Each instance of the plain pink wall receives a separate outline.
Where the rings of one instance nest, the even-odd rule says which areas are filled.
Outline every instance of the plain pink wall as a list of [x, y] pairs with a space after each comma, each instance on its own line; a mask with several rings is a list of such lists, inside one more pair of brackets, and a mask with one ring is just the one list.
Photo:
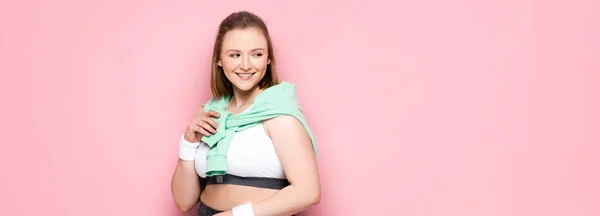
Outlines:
[[297, 83], [300, 97], [318, 142], [323, 189], [322, 203], [303, 215], [408, 215], [413, 216], [600, 215], [600, 148], [600, 49], [599, 4], [592, 1], [535, 1], [531, 0], [489, 1], [382, 1], [245, 1], [64, 1], [2, 1], [0, 5], [1, 133], [0, 215], [180, 215], [172, 200], [169, 185], [177, 156], [177, 141], [196, 108], [209, 97], [208, 69], [212, 43], [219, 21], [231, 12], [244, 9], [256, 12], [268, 22], [275, 44], [281, 75], [284, 80]]

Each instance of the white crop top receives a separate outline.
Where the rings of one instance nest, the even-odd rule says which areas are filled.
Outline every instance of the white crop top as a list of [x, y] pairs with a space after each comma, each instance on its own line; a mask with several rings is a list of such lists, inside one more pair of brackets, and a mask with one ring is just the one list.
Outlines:
[[[262, 122], [254, 126], [242, 131], [236, 132], [233, 136], [227, 154], [227, 174], [235, 175], [245, 177], [262, 177], [284, 179], [286, 178], [284, 171], [273, 145], [272, 141], [265, 131]], [[207, 143], [201, 142], [195, 157], [195, 169], [200, 177], [205, 178], [206, 160], [206, 156], [209, 149]]]

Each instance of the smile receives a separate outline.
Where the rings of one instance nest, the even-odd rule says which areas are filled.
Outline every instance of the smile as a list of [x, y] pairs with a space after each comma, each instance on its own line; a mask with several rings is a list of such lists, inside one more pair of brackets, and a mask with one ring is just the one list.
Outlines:
[[236, 73], [236, 74], [240, 79], [244, 80], [248, 80], [256, 73]]

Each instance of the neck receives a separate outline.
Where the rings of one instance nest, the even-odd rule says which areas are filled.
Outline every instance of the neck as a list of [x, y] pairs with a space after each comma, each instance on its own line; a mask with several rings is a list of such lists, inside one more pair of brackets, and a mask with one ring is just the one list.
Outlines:
[[243, 108], [253, 103], [255, 98], [262, 90], [261, 90], [258, 86], [248, 91], [243, 91], [235, 89], [234, 88], [234, 93], [232, 99], [231, 97], [230, 104], [231, 108]]

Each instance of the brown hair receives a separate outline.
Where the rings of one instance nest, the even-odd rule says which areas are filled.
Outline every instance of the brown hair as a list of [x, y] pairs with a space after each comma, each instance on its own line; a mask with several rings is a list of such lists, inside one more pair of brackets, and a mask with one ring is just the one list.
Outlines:
[[254, 14], [246, 11], [239, 11], [231, 14], [222, 21], [219, 28], [214, 45], [211, 69], [211, 90], [214, 98], [219, 98], [228, 95], [233, 95], [233, 87], [231, 82], [225, 77], [223, 69], [218, 64], [218, 63], [222, 49], [223, 39], [226, 33], [232, 30], [240, 29], [255, 28], [261, 32], [265, 36], [268, 47], [268, 57], [271, 63], [267, 65], [266, 74], [258, 84], [259, 88], [264, 89], [277, 84], [278, 82], [275, 66], [275, 58], [273, 52], [273, 48], [272, 41], [265, 23], [261, 18]]

